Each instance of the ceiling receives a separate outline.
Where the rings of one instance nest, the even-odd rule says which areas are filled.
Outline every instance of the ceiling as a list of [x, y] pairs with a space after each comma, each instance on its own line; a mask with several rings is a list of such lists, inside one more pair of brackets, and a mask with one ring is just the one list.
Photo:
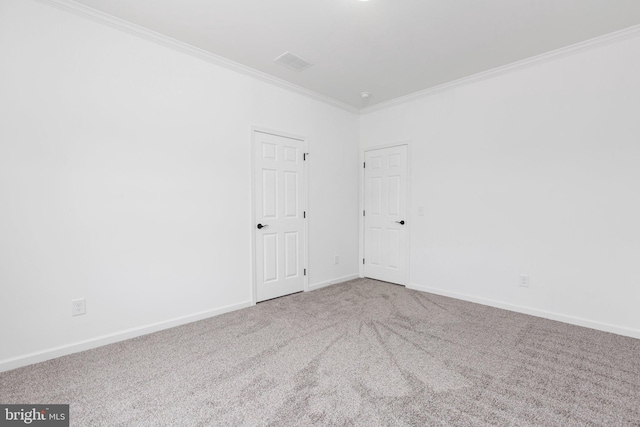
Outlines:
[[[363, 107], [360, 92], [371, 91], [370, 106], [619, 30], [640, 24], [640, 0], [281, 0], [76, 0], [76, 2], [165, 35], [354, 107]], [[300, 73], [275, 63], [273, 59], [289, 50], [315, 64]]]

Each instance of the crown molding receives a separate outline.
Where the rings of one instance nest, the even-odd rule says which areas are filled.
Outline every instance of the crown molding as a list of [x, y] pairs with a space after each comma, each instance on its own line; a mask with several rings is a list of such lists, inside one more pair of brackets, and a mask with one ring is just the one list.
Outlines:
[[167, 36], [81, 4], [71, 0], [34, 0], [36, 1], [113, 28], [200, 59], [208, 62], [237, 72], [297, 94], [302, 95], [349, 112], [357, 114], [360, 110], [353, 106], [299, 86], [220, 56]]
[[565, 57], [618, 41], [640, 36], [640, 25], [634, 26], [538, 55], [445, 83], [420, 91], [362, 108], [358, 108], [332, 98], [304, 88], [286, 81], [175, 39], [70, 0], [34, 0], [36, 1], [142, 38], [211, 63], [237, 72], [292, 92], [324, 103], [354, 114], [366, 114], [395, 106], [433, 95], [446, 90], [490, 78], [537, 64]]
[[538, 64], [562, 58], [588, 50], [592, 49], [618, 41], [635, 37], [640, 36], [640, 25], [636, 25], [631, 27], [571, 45], [508, 64], [439, 85], [420, 91], [369, 106], [359, 110], [359, 114], [366, 114], [395, 106], [413, 101], [436, 94], [440, 92], [464, 85], [487, 79]]

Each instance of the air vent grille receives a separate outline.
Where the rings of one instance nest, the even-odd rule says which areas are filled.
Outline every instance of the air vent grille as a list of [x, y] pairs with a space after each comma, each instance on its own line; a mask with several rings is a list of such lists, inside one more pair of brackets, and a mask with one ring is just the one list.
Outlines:
[[311, 67], [314, 64], [290, 52], [286, 52], [274, 59], [274, 62], [299, 72]]

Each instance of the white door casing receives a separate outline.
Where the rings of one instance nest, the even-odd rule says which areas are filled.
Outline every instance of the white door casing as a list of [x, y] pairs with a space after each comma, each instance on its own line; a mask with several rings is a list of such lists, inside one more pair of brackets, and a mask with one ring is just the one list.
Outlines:
[[256, 301], [258, 302], [304, 290], [305, 258], [306, 242], [304, 204], [304, 141], [254, 130], [254, 205], [255, 265]]
[[407, 172], [408, 168], [407, 145], [400, 145], [391, 147], [365, 151], [364, 186], [364, 276], [393, 283], [406, 285], [408, 268], [407, 251], [408, 228], [407, 187]]

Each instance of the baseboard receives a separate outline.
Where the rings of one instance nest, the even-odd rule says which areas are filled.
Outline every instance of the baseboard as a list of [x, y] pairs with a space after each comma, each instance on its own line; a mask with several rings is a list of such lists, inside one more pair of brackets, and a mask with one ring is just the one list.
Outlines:
[[359, 278], [359, 274], [352, 274], [354, 275], [349, 275], [338, 278], [331, 280], [318, 283], [310, 285], [309, 286], [308, 290], [310, 291], [318, 289], [332, 285], [348, 281]]
[[471, 295], [418, 285], [412, 283], [407, 288], [472, 302], [516, 312], [566, 323], [621, 335], [630, 337], [640, 339], [640, 330], [586, 319], [529, 307], [523, 306]]
[[0, 361], [0, 372], [6, 371], [83, 351], [114, 343], [193, 322], [201, 320], [244, 308], [253, 305], [251, 301], [244, 302], [180, 317], [136, 328], [134, 328], [94, 338], [25, 355]]

